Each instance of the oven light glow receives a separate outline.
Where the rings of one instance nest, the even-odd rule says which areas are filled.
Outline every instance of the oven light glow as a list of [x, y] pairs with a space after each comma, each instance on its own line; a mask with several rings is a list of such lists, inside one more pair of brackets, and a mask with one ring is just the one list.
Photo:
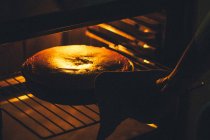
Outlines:
[[128, 24], [135, 26], [138, 24], [133, 20], [129, 19], [122, 19], [121, 21]]
[[97, 40], [106, 44], [110, 46], [114, 46], [115, 44], [104, 39], [88, 31], [86, 31], [85, 34], [89, 37]]
[[131, 56], [136, 56], [134, 54], [125, 47], [121, 45], [115, 45], [115, 44], [104, 39], [88, 31], [86, 31], [86, 35], [92, 38], [102, 42], [106, 44], [111, 48], [115, 50], [121, 51]]
[[[84, 51], [83, 46], [85, 45], [75, 45], [78, 47], [71, 47], [73, 48], [67, 47], [63, 49], [68, 52], [70, 48], [71, 52], [73, 55], [67, 56], [60, 58], [62, 57], [50, 57], [50, 61], [52, 66], [55, 67], [55, 71], [51, 71], [53, 72], [56, 72], [61, 71], [59, 72], [82, 73], [86, 73], [88, 69], [89, 70], [95, 69], [95, 64], [93, 62], [98, 58], [93, 57], [92, 55], [86, 56], [88, 50], [86, 48]], [[74, 58], [74, 54], [78, 54], [79, 52], [81, 56], [79, 57], [75, 57]], [[63, 54], [58, 54], [61, 55]]]
[[157, 21], [152, 19], [145, 16], [139, 16], [138, 19], [139, 17], [141, 21], [154, 25], [160, 24], [157, 22]]
[[24, 77], [22, 76], [17, 76], [13, 78], [10, 78], [0, 81], [0, 87], [6, 87], [11, 85], [9, 84], [14, 85], [19, 84], [19, 82], [22, 83], [26, 82], [25, 81]]
[[109, 45], [109, 47], [113, 49], [124, 53], [135, 58], [136, 58], [134, 54], [135, 53], [133, 53], [125, 47], [121, 45]]
[[140, 27], [140, 24], [139, 26], [137, 22], [131, 19], [122, 19], [121, 21], [125, 23], [130, 25], [139, 27], [138, 30], [143, 32], [146, 33], [154, 33], [154, 31], [147, 27], [142, 25]]
[[25, 95], [17, 97], [21, 100], [25, 100], [29, 98], [28, 96]]
[[9, 102], [15, 103], [13, 102], [19, 102], [21, 100], [26, 100], [30, 98], [28, 97], [30, 95], [30, 97], [34, 97], [33, 96], [32, 94], [27, 94], [29, 95], [27, 96], [25, 95], [20, 96], [16, 98], [9, 99]]
[[29, 99], [29, 97], [33, 98], [34, 96], [31, 94], [26, 94], [28, 95], [24, 95], [14, 98], [12, 98], [7, 101], [4, 101], [0, 102], [0, 105], [8, 104], [8, 101], [11, 102], [11, 103], [20, 102], [21, 99], [22, 101], [25, 100]]
[[34, 97], [34, 95], [32, 94], [26, 94], [30, 97]]
[[[137, 60], [142, 63], [145, 63], [150, 65], [155, 66], [155, 63], [152, 62], [145, 59], [140, 58], [136, 57], [134, 53], [122, 45], [117, 45], [102, 38], [88, 31], [86, 31], [86, 35], [90, 37], [106, 44], [111, 48], [115, 50], [120, 51], [130, 56], [131, 56]], [[144, 42], [139, 41], [142, 43]]]
[[145, 33], [154, 33], [154, 31], [153, 31], [149, 28], [145, 26], [141, 25], [139, 28], [139, 31], [141, 31]]
[[135, 41], [136, 40], [135, 37], [132, 36], [114, 27], [110, 25], [104, 23], [102, 24], [96, 25], [98, 26], [105, 29], [117, 34], [122, 36], [130, 40]]
[[70, 61], [66, 61], [62, 59], [53, 59], [53, 64], [55, 64], [55, 65], [60, 67], [58, 68], [65, 71], [66, 70], [80, 70], [87, 69], [92, 67], [92, 64], [84, 64], [76, 65], [73, 63], [68, 62]]
[[157, 128], [159, 127], [155, 124], [146, 124], [149, 126], [153, 128]]
[[13, 98], [8, 100], [13, 103], [15, 102], [18, 102], [19, 100], [17, 98]]
[[[105, 29], [117, 34], [122, 36], [132, 41], [138, 41], [138, 42], [137, 44], [145, 49], [150, 49], [155, 50], [155, 48], [139, 40], [136, 40], [136, 38], [120, 30], [119, 30], [112, 26], [104, 23], [102, 24], [96, 25], [98, 26]], [[99, 38], [101, 39], [96, 39], [106, 44], [110, 44], [109, 45], [111, 44], [112, 46], [115, 44], [108, 42], [109, 41], [102, 39], [104, 38]], [[144, 30], [146, 30], [150, 31], [149, 29], [145, 27]], [[86, 33], [87, 36], [89, 33]], [[89, 36], [92, 37], [93, 37], [93, 35]]]
[[149, 64], [150, 64], [150, 61], [149, 61], [145, 59], [144, 58], [143, 62]]
[[0, 81], [0, 87], [5, 87], [10, 85], [8, 83], [4, 81]]
[[135, 56], [134, 53], [133, 53], [130, 51], [125, 47], [121, 45], [118, 45], [114, 47], [118, 49], [118, 50], [123, 52], [131, 56]]
[[25, 81], [25, 78], [22, 76], [19, 76], [15, 77], [15, 79], [22, 83], [26, 82]]
[[149, 29], [145, 29], [144, 28], [143, 32], [147, 33], [151, 31]]
[[146, 44], [145, 45], [144, 43], [143, 48], [150, 48], [152, 47]]
[[131, 56], [136, 56], [134, 54], [125, 47], [121, 45], [115, 45], [115, 44], [104, 39], [96, 35], [91, 33], [92, 32], [86, 31], [86, 35], [92, 38], [102, 42], [106, 44], [111, 48], [115, 50], [121, 51]]
[[144, 48], [144, 49], [148, 49], [155, 50], [157, 49], [149, 45], [144, 42], [139, 40], [137, 43], [137, 45], [138, 45]]

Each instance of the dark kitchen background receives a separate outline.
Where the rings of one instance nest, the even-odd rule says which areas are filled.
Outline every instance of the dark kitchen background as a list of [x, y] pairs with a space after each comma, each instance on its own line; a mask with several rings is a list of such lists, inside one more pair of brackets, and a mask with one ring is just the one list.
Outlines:
[[[76, 44], [81, 44], [110, 47], [110, 44], [139, 47], [141, 49], [126, 48], [109, 48], [127, 56], [134, 60], [137, 69], [165, 69], [172, 70], [192, 36], [194, 32], [210, 8], [210, 1], [206, 0], [179, 0], [175, 1], [163, 0], [76, 0], [21, 0], [17, 1], [7, 0], [0, 2], [0, 76], [2, 77], [0, 83], [0, 105], [3, 110], [3, 140], [18, 140], [25, 139], [37, 140], [47, 138], [55, 140], [65, 140], [69, 138], [73, 140], [88, 139], [96, 139], [99, 123], [99, 111], [96, 105], [80, 106], [70, 106], [56, 105], [40, 100], [29, 93], [27, 91], [22, 84], [24, 80], [19, 73], [21, 65], [27, 58], [44, 49], [57, 46]], [[157, 127], [153, 124], [145, 124], [129, 118], [126, 122], [122, 123], [117, 132], [112, 135], [110, 139], [123, 139], [149, 132]], [[183, 135], [183, 139], [194, 140], [194, 135], [191, 135], [191, 128], [191, 124], [185, 125], [185, 123], [179, 127], [186, 127], [185, 134], [180, 132], [178, 139]], [[113, 27], [133, 36], [135, 40], [130, 40], [117, 31], [110, 31], [109, 26]], [[194, 103], [190, 105], [190, 109], [197, 108], [198, 96], [193, 94], [190, 98]], [[43, 120], [50, 122], [57, 127], [52, 127], [52, 134], [44, 131], [47, 131], [49, 123]], [[35, 124], [31, 123], [29, 116], [35, 114]], [[193, 111], [186, 114], [185, 119], [189, 121], [188, 117], [194, 113]], [[45, 125], [43, 131], [37, 131], [41, 125]], [[39, 112], [29, 105], [36, 106], [38, 110], [43, 109]], [[73, 119], [76, 127], [70, 127]], [[41, 115], [47, 109], [46, 116]], [[130, 125], [131, 132], [126, 127]], [[138, 44], [133, 46], [132, 41]], [[26, 109], [23, 104], [28, 104]], [[143, 33], [139, 37], [137, 33]], [[60, 129], [59, 123], [63, 124]], [[52, 117], [49, 120], [45, 117]], [[100, 37], [107, 41], [99, 39]]]

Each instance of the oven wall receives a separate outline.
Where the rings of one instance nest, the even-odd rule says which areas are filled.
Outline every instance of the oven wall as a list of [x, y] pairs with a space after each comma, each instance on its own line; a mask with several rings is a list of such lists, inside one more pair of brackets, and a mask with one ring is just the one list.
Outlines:
[[196, 23], [197, 27], [203, 19], [207, 13], [208, 12], [210, 11], [210, 1], [208, 0], [198, 0], [196, 5], [197, 5], [196, 21]]
[[162, 48], [161, 53], [162, 58], [161, 62], [165, 65], [172, 68], [174, 67], [181, 56], [188, 43], [192, 37], [194, 31], [195, 23], [195, 5], [197, 0], [177, 0], [175, 1], [171, 1], [168, 5], [166, 9], [167, 11], [167, 20], [166, 27], [165, 40], [165, 44]]
[[55, 33], [57, 34], [46, 35], [48, 36], [43, 36], [31, 39], [29, 39], [21, 41], [0, 45], [0, 76], [4, 76], [4, 75], [19, 71], [20, 68], [22, 63], [26, 60], [25, 59], [39, 51], [53, 46], [62, 45], [62, 33]]
[[177, 0], [171, 2], [168, 5], [166, 11], [167, 9], [167, 24], [165, 45], [163, 47], [161, 53], [162, 58], [161, 62], [167, 66], [172, 67], [174, 67], [182, 54], [187, 45], [191, 39], [196, 29], [205, 16], [208, 11], [209, 13], [210, 5], [210, 1], [208, 0]]
[[86, 36], [85, 33], [87, 27], [82, 27], [84, 28], [78, 28], [73, 30], [69, 30], [69, 31], [52, 34], [38, 37], [25, 40], [16, 42], [8, 43], [9, 44], [0, 45], [0, 77], [3, 76], [19, 71], [22, 64], [27, 58], [44, 49], [46, 49], [55, 46], [82, 44], [87, 45], [101, 46], [105, 44], [103, 44], [92, 39]]

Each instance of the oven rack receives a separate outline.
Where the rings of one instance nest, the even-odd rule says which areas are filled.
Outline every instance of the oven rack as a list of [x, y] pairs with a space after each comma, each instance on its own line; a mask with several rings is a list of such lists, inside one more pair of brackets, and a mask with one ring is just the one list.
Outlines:
[[4, 79], [0, 81], [0, 109], [27, 129], [35, 135], [42, 139], [47, 139], [51, 138], [70, 132], [93, 125], [98, 123], [100, 119], [99, 116], [99, 110], [96, 104], [88, 105], [81, 105], [77, 106], [63, 105], [53, 104], [39, 99], [34, 96], [26, 90], [25, 84], [25, 79], [19, 74], [21, 73], [16, 73], [11, 76]]

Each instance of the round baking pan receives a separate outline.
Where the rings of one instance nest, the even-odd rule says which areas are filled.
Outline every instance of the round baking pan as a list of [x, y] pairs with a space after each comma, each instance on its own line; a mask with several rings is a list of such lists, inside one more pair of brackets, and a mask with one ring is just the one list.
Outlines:
[[[125, 57], [118, 53], [104, 48], [96, 48], [92, 46], [78, 45], [70, 45], [69, 47], [65, 46], [50, 48], [46, 50], [39, 52], [26, 60], [22, 67], [22, 73], [26, 80], [26, 85], [33, 95], [39, 98], [52, 103], [74, 105], [87, 104], [91, 104], [96, 103], [96, 99], [95, 95], [94, 90], [95, 79], [100, 73], [108, 71], [117, 71], [121, 72], [128, 71], [133, 71], [134, 67], [131, 61]], [[88, 64], [87, 63], [91, 65], [90, 69], [79, 69]], [[75, 69], [78, 70], [80, 71], [75, 71]], [[57, 62], [54, 64], [55, 60]]]

